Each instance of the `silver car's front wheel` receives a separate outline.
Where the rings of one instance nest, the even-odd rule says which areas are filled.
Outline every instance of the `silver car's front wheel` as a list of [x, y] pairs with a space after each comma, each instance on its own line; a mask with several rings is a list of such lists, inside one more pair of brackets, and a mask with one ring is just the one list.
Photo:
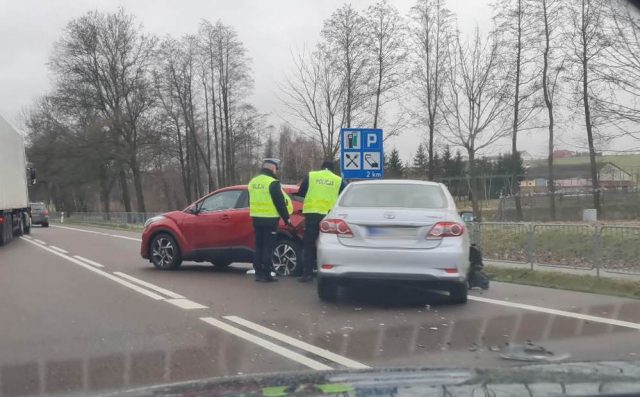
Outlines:
[[301, 251], [298, 243], [289, 239], [284, 239], [277, 242], [272, 253], [272, 264], [275, 271], [279, 276], [298, 276], [301, 272]]
[[154, 237], [151, 244], [150, 251], [150, 258], [155, 267], [162, 270], [169, 270], [176, 269], [181, 263], [181, 259], [179, 249], [173, 237], [167, 234], [162, 233]]

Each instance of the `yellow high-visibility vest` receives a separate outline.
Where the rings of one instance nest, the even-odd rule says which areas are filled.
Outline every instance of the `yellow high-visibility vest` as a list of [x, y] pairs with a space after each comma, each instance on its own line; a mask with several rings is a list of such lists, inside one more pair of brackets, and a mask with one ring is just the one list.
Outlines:
[[332, 172], [328, 170], [322, 170], [320, 171], [313, 171], [309, 173], [308, 190], [304, 202], [303, 213], [315, 213], [325, 215], [329, 212], [336, 202], [339, 195], [342, 178], [336, 175]]
[[288, 213], [290, 215], [292, 214], [294, 209], [293, 206], [291, 199], [290, 199], [288, 194], [282, 188], [282, 193], [285, 201]]
[[279, 214], [274, 204], [270, 194], [269, 187], [272, 182], [276, 181], [276, 179], [270, 176], [261, 174], [253, 178], [248, 185], [250, 217], [269, 218], [278, 218]]

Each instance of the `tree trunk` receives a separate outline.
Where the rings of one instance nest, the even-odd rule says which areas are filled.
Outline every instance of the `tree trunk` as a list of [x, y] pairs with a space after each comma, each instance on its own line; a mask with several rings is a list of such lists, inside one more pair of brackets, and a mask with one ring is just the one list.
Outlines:
[[120, 185], [122, 193], [122, 201], [125, 208], [125, 212], [131, 212], [131, 202], [127, 178], [124, 168], [120, 168], [118, 176], [119, 177]]
[[137, 211], [141, 213], [145, 213], [146, 209], [144, 199], [144, 195], [142, 183], [142, 178], [136, 156], [134, 155], [130, 161], [130, 166], [133, 176], [134, 186], [136, 195], [137, 205]]
[[376, 129], [379, 115], [381, 89], [383, 74], [383, 70], [382, 47], [383, 45], [380, 41], [379, 45], [378, 62], [378, 79], [376, 91], [376, 100], [375, 107], [373, 124], [373, 128]]
[[110, 206], [110, 199], [112, 187], [113, 186], [110, 182], [108, 177], [104, 166], [100, 166], [100, 198], [102, 206], [102, 210], [105, 215], [105, 220], [109, 220]]
[[479, 204], [480, 190], [478, 185], [479, 183], [475, 168], [475, 151], [472, 149], [468, 149], [469, 165], [469, 170], [470, 186], [471, 194], [472, 208], [474, 215], [478, 221], [482, 220], [481, 208]]
[[227, 177], [227, 170], [226, 147], [225, 130], [224, 126], [222, 104], [222, 92], [220, 88], [218, 99], [218, 112], [220, 131], [220, 149], [221, 174], [222, 180], [221, 185], [226, 186], [228, 182]]
[[186, 170], [184, 150], [183, 148], [182, 137], [178, 121], [176, 117], [177, 137], [178, 145], [178, 149], [180, 168], [185, 197], [188, 203], [191, 203], [191, 198], [189, 188], [189, 183]]
[[434, 160], [433, 162], [434, 156], [434, 138], [435, 132], [434, 119], [432, 116], [429, 121], [429, 135], [428, 158], [428, 180], [433, 182], [434, 178]]
[[548, 188], [550, 203], [549, 201], [550, 216], [551, 220], [556, 220], [555, 186], [554, 169], [554, 160], [553, 156], [554, 148], [554, 122], [553, 105], [549, 88], [548, 73], [549, 65], [548, 65], [550, 46], [550, 35], [548, 17], [547, 0], [542, 0], [545, 40], [545, 47], [543, 57], [543, 70], [542, 74], [543, 94], [545, 103], [548, 113], [548, 128], [549, 132], [548, 145]]
[[516, 221], [522, 221], [523, 217], [521, 200], [519, 188], [518, 174], [519, 166], [519, 155], [517, 147], [517, 140], [519, 124], [520, 85], [521, 71], [522, 33], [522, 20], [523, 16], [522, 11], [522, 0], [518, 0], [518, 10], [516, 56], [516, 73], [514, 105], [514, 111], [512, 139], [512, 183], [513, 185], [511, 189], [515, 197], [516, 215]]
[[193, 197], [192, 194], [192, 169], [191, 152], [190, 135], [186, 132], [185, 137], [186, 167], [186, 178], [187, 184], [186, 188], [188, 193], [187, 194], [187, 198], [190, 203]]
[[204, 95], [205, 109], [206, 131], [207, 160], [208, 189], [208, 193], [214, 190], [214, 185], [212, 172], [211, 167], [211, 149], [210, 128], [209, 119], [208, 94], [206, 82], [203, 81]]
[[581, 31], [582, 39], [582, 68], [583, 75], [582, 86], [585, 120], [587, 133], [590, 162], [590, 170], [592, 183], [593, 205], [597, 212], [599, 218], [603, 215], [600, 202], [600, 194], [596, 156], [591, 119], [588, 91], [589, 80], [588, 79], [588, 69], [587, 42], [588, 26], [586, 26], [585, 1], [583, 0], [582, 5], [582, 27]]

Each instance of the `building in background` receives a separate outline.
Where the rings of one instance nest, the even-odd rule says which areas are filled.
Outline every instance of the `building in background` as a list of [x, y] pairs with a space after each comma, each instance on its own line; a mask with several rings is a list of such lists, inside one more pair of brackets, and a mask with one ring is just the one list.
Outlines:
[[[560, 193], [566, 191], [589, 191], [592, 187], [591, 174], [589, 164], [560, 164], [553, 167], [554, 171], [556, 191]], [[598, 174], [601, 187], [608, 190], [627, 190], [637, 187], [637, 182], [632, 174], [610, 162], [598, 164]], [[526, 171], [525, 179], [520, 183], [520, 187], [523, 194], [547, 193], [549, 190], [548, 180], [549, 170], [547, 165], [543, 164], [533, 166], [529, 167]]]

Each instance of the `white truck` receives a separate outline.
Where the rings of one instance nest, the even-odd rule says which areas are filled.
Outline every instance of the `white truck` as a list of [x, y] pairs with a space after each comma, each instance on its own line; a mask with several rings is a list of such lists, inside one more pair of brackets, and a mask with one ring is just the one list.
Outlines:
[[27, 168], [25, 154], [24, 139], [5, 119], [0, 116], [0, 246], [6, 244], [16, 236], [30, 233], [31, 223], [30, 211], [28, 203], [28, 185], [35, 182], [35, 171]]

